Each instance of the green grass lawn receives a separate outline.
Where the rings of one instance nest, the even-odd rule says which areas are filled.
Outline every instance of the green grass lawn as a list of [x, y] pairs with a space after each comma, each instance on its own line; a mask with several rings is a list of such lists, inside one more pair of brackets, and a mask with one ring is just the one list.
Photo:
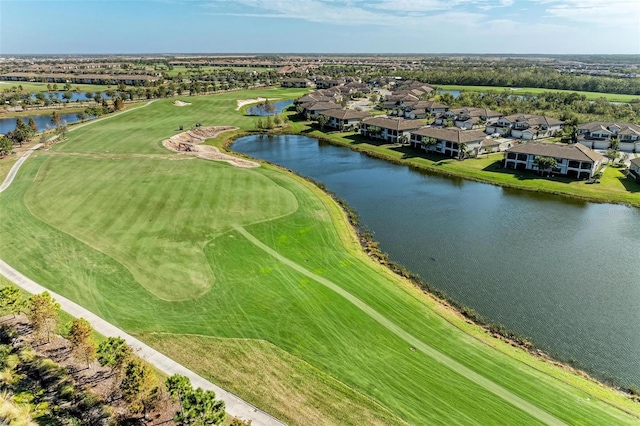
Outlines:
[[633, 100], [640, 101], [640, 95], [632, 95], [608, 93], [592, 92], [553, 89], [533, 88], [516, 88], [497, 86], [475, 86], [453, 85], [437, 85], [437, 88], [445, 90], [471, 91], [478, 92], [499, 91], [497, 92], [508, 91], [516, 95], [533, 95], [545, 92], [576, 93], [581, 95], [585, 95], [588, 100], [594, 100], [603, 97], [612, 102], [629, 102]]
[[[0, 221], [0, 250], [3, 260], [45, 286], [68, 297], [208, 377], [291, 424], [540, 424], [536, 409], [571, 424], [632, 424], [640, 421], [640, 407], [613, 391], [535, 358], [485, 334], [364, 255], [339, 207], [312, 184], [270, 166], [241, 170], [226, 164], [186, 158], [162, 149], [159, 141], [175, 133], [178, 125], [235, 125], [249, 131], [254, 121], [235, 110], [236, 99], [264, 96], [285, 98], [299, 96], [300, 91], [276, 89], [190, 98], [191, 106], [176, 108], [167, 100], [78, 129], [51, 151], [35, 153], [24, 165], [12, 186], [0, 196], [0, 214], [10, 220]], [[535, 409], [519, 408], [508, 401], [524, 401]], [[470, 372], [486, 381], [472, 380]]]

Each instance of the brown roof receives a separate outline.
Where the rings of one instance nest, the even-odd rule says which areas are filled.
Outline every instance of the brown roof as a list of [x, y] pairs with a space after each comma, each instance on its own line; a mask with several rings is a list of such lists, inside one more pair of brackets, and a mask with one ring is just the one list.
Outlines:
[[316, 102], [305, 107], [305, 109], [307, 109], [313, 111], [321, 111], [335, 109], [339, 109], [340, 107], [339, 105], [332, 102]]
[[448, 111], [456, 115], [463, 115], [461, 114], [467, 115], [471, 117], [500, 117], [503, 115], [500, 113], [486, 108], [466, 107], [454, 109]]
[[366, 112], [347, 109], [330, 109], [332, 110], [323, 111], [322, 114], [327, 116], [342, 120], [351, 119], [359, 119], [369, 117], [370, 113]]
[[407, 120], [400, 118], [376, 117], [371, 117], [362, 121], [369, 126], [377, 126], [377, 127], [401, 131], [402, 130], [408, 130], [417, 129], [426, 125], [422, 120]]
[[638, 167], [640, 167], [640, 157], [636, 157], [638, 158], [632, 158], [630, 162], [634, 165]]
[[590, 132], [597, 131], [602, 129], [607, 130], [613, 127], [619, 128], [619, 131], [623, 131], [623, 129], [628, 129], [632, 131], [640, 133], [640, 126], [636, 124], [630, 123], [624, 123], [606, 122], [596, 121], [594, 122], [584, 123], [578, 125], [578, 129], [584, 129]]
[[538, 115], [528, 114], [513, 114], [513, 115], [502, 117], [510, 122], [526, 122], [532, 127], [538, 125], [543, 125], [550, 126], [555, 125], [564, 124], [564, 122], [550, 117]]
[[528, 142], [530, 143], [516, 145], [508, 149], [507, 152], [511, 152], [558, 158], [566, 158], [570, 160], [596, 162], [605, 159], [602, 155], [588, 148], [581, 144], [567, 145], [550, 143], [546, 143]]
[[481, 141], [488, 136], [481, 130], [464, 130], [457, 128], [424, 127], [412, 133], [437, 139], [447, 141], [459, 143], [466, 143], [478, 141]]

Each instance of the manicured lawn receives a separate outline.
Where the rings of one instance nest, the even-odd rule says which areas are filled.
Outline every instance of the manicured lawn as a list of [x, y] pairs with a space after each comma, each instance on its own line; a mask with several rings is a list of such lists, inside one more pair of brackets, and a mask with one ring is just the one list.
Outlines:
[[581, 95], [585, 95], [588, 100], [593, 100], [604, 97], [611, 102], [629, 102], [633, 100], [640, 101], [640, 95], [633, 95], [606, 93], [578, 91], [554, 89], [530, 88], [516, 88], [496, 86], [474, 86], [452, 85], [437, 85], [437, 88], [445, 90], [473, 91], [478, 92], [498, 91], [497, 92], [507, 91], [515, 95], [533, 94], [533, 95], [545, 92], [576, 93]]
[[[301, 93], [277, 89], [188, 98], [192, 106], [177, 108], [167, 100], [76, 130], [52, 151], [36, 153], [23, 167], [12, 187], [0, 195], [0, 215], [12, 219], [0, 222], [0, 251], [4, 260], [33, 279], [75, 301], [108, 320], [146, 340], [207, 377], [229, 386], [236, 394], [294, 424], [317, 424], [319, 419], [329, 424], [395, 424], [404, 421], [415, 424], [540, 424], [533, 410], [518, 408], [505, 400], [520, 399], [566, 422], [578, 424], [632, 424], [640, 419], [640, 408], [613, 391], [603, 391], [593, 383], [533, 357], [487, 335], [450, 312], [441, 312], [442, 306], [364, 255], [338, 206], [308, 182], [269, 166], [253, 169], [237, 169], [227, 164], [188, 159], [164, 150], [158, 142], [175, 133], [178, 125], [235, 125], [249, 131], [254, 120], [235, 111], [235, 100], [260, 96], [287, 98]], [[488, 379], [491, 386], [471, 379], [466, 370]], [[503, 389], [508, 398], [496, 396], [494, 389]], [[338, 291], [324, 284], [323, 280], [338, 286]]]
[[0, 159], [0, 183], [3, 182], [9, 171], [18, 158], [18, 156], [14, 155], [13, 155]]

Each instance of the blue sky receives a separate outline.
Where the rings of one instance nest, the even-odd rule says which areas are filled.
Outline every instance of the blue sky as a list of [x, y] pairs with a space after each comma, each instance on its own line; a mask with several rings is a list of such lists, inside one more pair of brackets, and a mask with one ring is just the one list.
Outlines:
[[0, 0], [0, 54], [137, 53], [536, 53], [615, 53], [640, 54], [640, 0], [132, 0]]

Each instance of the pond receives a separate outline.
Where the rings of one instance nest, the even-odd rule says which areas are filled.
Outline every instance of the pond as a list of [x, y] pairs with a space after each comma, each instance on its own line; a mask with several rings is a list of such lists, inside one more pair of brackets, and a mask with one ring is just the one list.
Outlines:
[[239, 138], [233, 146], [234, 150], [281, 165], [323, 183], [358, 211], [364, 226], [373, 231], [383, 250], [393, 259], [487, 318], [531, 339], [539, 347], [566, 361], [573, 360], [600, 379], [612, 379], [620, 385], [640, 384], [640, 210], [619, 205], [585, 203], [555, 196], [508, 189], [502, 187], [427, 174], [305, 137], [287, 135], [278, 137], [252, 136]]
[[284, 100], [282, 101], [271, 102], [274, 108], [272, 111], [267, 111], [256, 106], [252, 106], [247, 109], [247, 115], [258, 116], [266, 116], [279, 114], [288, 107], [293, 104], [293, 100]]
[[[32, 116], [38, 128], [38, 131], [46, 130], [47, 126], [52, 127], [51, 120], [52, 114], [27, 116], [21, 117], [26, 124]], [[0, 134], [6, 134], [6, 133], [14, 130], [16, 125], [16, 117], [11, 118], [0, 118]], [[69, 113], [65, 114], [60, 114], [61, 120], [69, 124], [79, 121], [76, 113]]]

